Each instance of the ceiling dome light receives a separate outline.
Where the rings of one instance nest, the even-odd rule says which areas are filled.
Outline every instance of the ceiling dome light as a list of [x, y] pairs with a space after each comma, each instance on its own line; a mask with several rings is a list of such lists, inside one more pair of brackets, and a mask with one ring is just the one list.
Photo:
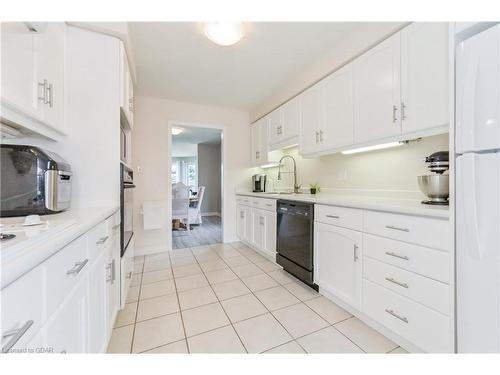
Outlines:
[[204, 30], [205, 34], [210, 40], [219, 45], [225, 46], [229, 46], [234, 44], [240, 41], [244, 34], [244, 30], [242, 22], [208, 22], [204, 24]]
[[181, 134], [184, 130], [183, 128], [172, 127], [172, 130], [171, 128], [172, 135], [177, 135]]

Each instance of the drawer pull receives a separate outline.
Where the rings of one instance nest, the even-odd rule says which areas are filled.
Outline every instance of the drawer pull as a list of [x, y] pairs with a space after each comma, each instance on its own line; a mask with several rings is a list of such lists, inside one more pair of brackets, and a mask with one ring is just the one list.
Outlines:
[[403, 228], [390, 225], [389, 225], [384, 226], [388, 229], [389, 229], [405, 232], [409, 232], [411, 231], [407, 228]]
[[326, 217], [335, 219], [339, 219], [340, 217], [335, 215], [331, 215], [327, 214]]
[[397, 285], [408, 289], [409, 288], [408, 284], [404, 283], [398, 281], [393, 278], [387, 278], [386, 276], [385, 280], [389, 282], [393, 283]]
[[101, 245], [105, 243], [108, 240], [109, 236], [107, 236], [100, 238], [96, 243], [97, 245]]
[[271, 207], [272, 207], [272, 204], [266, 203], [266, 206]]
[[112, 280], [112, 270], [111, 272], [112, 264], [110, 263], [109, 262], [106, 266], [106, 272], [107, 270], [106, 274], [107, 272], [106, 282], [111, 282]]
[[397, 254], [393, 252], [385, 252], [385, 254], [390, 256], [394, 257], [408, 261], [409, 259], [409, 257], [408, 256], [404, 256]]
[[358, 252], [357, 254], [358, 248], [359, 247], [355, 244], [353, 247], [353, 252], [354, 262], [357, 262], [358, 258]]
[[127, 279], [131, 279], [132, 277], [133, 272], [132, 274], [132, 272], [128, 272], [126, 276]]
[[67, 275], [78, 274], [85, 266], [88, 262], [88, 259], [84, 259], [86, 260], [80, 262], [76, 262], [74, 267], [71, 269], [67, 271]]
[[397, 314], [392, 310], [388, 309], [385, 309], [385, 313], [386, 312], [392, 316], [406, 323], [409, 323], [407, 318], [405, 317], [403, 317]]
[[19, 340], [29, 329], [34, 323], [34, 321], [32, 320], [28, 320], [21, 328], [8, 331], [4, 332], [2, 336], [2, 338], [6, 338], [12, 336], [12, 337], [5, 346], [2, 347], [2, 353], [8, 353], [11, 349]]

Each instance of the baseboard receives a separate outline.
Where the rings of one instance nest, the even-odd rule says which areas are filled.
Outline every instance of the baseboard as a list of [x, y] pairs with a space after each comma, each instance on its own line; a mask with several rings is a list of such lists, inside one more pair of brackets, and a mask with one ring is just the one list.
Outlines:
[[208, 216], [216, 216], [220, 217], [221, 215], [221, 213], [219, 212], [204, 212], [206, 213], [201, 213], [202, 218], [203, 217]]

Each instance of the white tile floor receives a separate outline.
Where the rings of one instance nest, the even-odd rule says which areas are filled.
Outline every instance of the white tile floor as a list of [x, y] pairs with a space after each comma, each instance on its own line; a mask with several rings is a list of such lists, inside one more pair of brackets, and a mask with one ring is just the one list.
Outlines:
[[404, 350], [335, 304], [303, 284], [274, 264], [240, 242], [229, 244], [219, 244], [186, 249], [177, 249], [172, 252], [136, 257], [133, 281], [125, 308], [119, 313], [108, 349], [109, 353], [322, 353], [404, 353]]

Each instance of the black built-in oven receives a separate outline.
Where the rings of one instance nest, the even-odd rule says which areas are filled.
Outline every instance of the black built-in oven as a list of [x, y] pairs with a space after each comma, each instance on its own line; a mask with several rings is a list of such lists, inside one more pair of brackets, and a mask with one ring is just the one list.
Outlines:
[[287, 271], [308, 285], [317, 290], [319, 288], [314, 284], [313, 277], [314, 268], [313, 265], [314, 260], [313, 245], [314, 205], [309, 203], [283, 200], [278, 200], [277, 205], [277, 250], [276, 261]]
[[121, 181], [120, 186], [121, 190], [120, 199], [121, 222], [120, 227], [121, 257], [125, 254], [128, 245], [133, 235], [133, 190], [135, 187], [133, 180], [133, 171], [122, 163], [120, 163], [121, 167]]

